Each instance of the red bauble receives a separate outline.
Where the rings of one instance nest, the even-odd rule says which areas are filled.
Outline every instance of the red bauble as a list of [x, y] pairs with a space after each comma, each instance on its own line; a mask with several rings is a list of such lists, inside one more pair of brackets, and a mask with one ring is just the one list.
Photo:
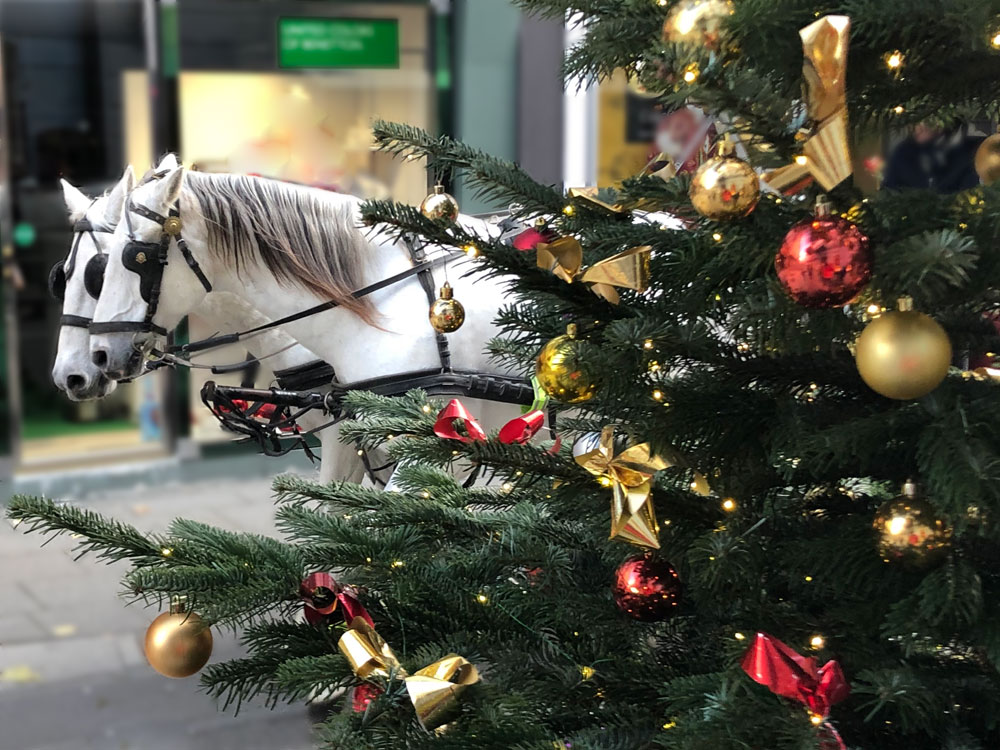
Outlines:
[[352, 699], [352, 710], [356, 713], [364, 712], [370, 704], [383, 691], [378, 686], [370, 683], [363, 683], [354, 687]]
[[663, 620], [673, 615], [679, 605], [682, 587], [677, 573], [668, 562], [643, 555], [628, 558], [616, 571], [612, 592], [615, 602], [619, 609], [638, 620], [648, 622]]
[[872, 271], [872, 255], [867, 237], [851, 221], [827, 214], [825, 203], [816, 208], [818, 215], [793, 226], [787, 234], [775, 259], [775, 265], [779, 281], [794, 301], [806, 307], [819, 308], [839, 307], [853, 301], [870, 279]]

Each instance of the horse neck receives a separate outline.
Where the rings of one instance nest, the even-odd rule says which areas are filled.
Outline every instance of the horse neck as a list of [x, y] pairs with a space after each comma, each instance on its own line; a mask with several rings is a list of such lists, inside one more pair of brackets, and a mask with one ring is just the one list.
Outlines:
[[[427, 319], [428, 299], [419, 282], [412, 277], [369, 296], [379, 315], [376, 326], [371, 326], [349, 311], [337, 308], [279, 326], [281, 330], [335, 369], [339, 380], [346, 383], [387, 375], [440, 368], [441, 363], [434, 333]], [[242, 263], [238, 273], [229, 248], [209, 247], [206, 233], [197, 232], [187, 239], [196, 256], [210, 258], [216, 290], [234, 294], [268, 320], [277, 320], [325, 303], [327, 299], [297, 285], [281, 283], [262, 263]], [[451, 279], [453, 286], [465, 293], [464, 303], [468, 312], [466, 326], [449, 337], [454, 368], [495, 371], [484, 352], [484, 343], [497, 333], [491, 324], [503, 299], [494, 280], [459, 280], [457, 268]], [[412, 262], [407, 251], [384, 234], [372, 233], [369, 237], [371, 252], [361, 283], [362, 287], [390, 277], [412, 267]], [[329, 200], [357, 202], [353, 197], [330, 194]], [[435, 286], [444, 280], [437, 268]], [[478, 227], [477, 220], [462, 217]]]
[[[232, 293], [209, 293], [196, 312], [210, 327], [222, 333], [228, 333], [247, 330], [265, 323], [269, 320], [262, 315], [245, 301]], [[300, 344], [283, 331], [276, 329], [271, 329], [248, 339], [243, 345], [253, 357], [267, 357], [264, 363], [269, 370], [283, 370], [320, 359], [314, 353]]]

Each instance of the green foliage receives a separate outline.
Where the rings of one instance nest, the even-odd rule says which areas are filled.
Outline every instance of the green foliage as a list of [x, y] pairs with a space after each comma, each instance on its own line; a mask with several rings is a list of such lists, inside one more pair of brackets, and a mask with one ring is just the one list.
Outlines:
[[[275, 481], [281, 542], [178, 520], [163, 536], [150, 536], [92, 513], [33, 498], [14, 498], [8, 514], [29, 530], [79, 534], [79, 549], [109, 561], [130, 560], [127, 596], [154, 602], [183, 593], [210, 622], [241, 629], [247, 656], [206, 669], [202, 684], [226, 705], [332, 696], [334, 711], [317, 735], [330, 748], [440, 748], [746, 750], [816, 750], [822, 738], [802, 706], [750, 681], [738, 666], [752, 633], [766, 631], [821, 662], [836, 658], [852, 684], [852, 694], [830, 716], [849, 747], [867, 750], [984, 750], [1000, 743], [1000, 389], [954, 372], [932, 394], [912, 402], [888, 401], [862, 384], [850, 352], [871, 307], [891, 307], [905, 293], [946, 328], [958, 358], [1000, 349], [1000, 337], [987, 314], [1000, 313], [1000, 185], [949, 195], [913, 190], [864, 195], [849, 182], [832, 191], [831, 202], [870, 237], [876, 273], [858, 301], [842, 309], [804, 310], [786, 297], [775, 278], [773, 257], [790, 225], [809, 218], [813, 189], [798, 197], [766, 196], [748, 218], [727, 224], [701, 219], [688, 204], [688, 178], [633, 177], [618, 187], [614, 199], [634, 212], [626, 221], [535, 182], [520, 166], [406, 125], [377, 122], [377, 145], [398, 157], [425, 159], [435, 178], [460, 172], [478, 194], [581, 240], [587, 265], [641, 244], [652, 247], [649, 291], [624, 293], [617, 306], [536, 266], [535, 257], [472, 230], [426, 219], [414, 207], [373, 200], [362, 207], [366, 221], [454, 248], [477, 248], [486, 273], [506, 278], [512, 290], [489, 347], [499, 363], [528, 375], [541, 344], [578, 322], [582, 363], [602, 381], [596, 398], [571, 411], [555, 403], [562, 444], [504, 445], [496, 438], [468, 443], [438, 439], [432, 429], [442, 403], [417, 390], [398, 398], [350, 393], [342, 438], [400, 462], [393, 491], [283, 477]], [[756, 167], [780, 166], [800, 148], [792, 115], [802, 91], [800, 28], [826, 12], [853, 18], [847, 87], [850, 122], [859, 133], [880, 134], [924, 120], [943, 123], [996, 115], [1000, 56], [987, 42], [1000, 25], [1000, 0], [856, 0], [824, 6], [805, 0], [734, 0], [729, 42], [718, 53], [663, 43], [660, 32], [668, 8], [652, 0], [518, 0], [526, 10], [555, 18], [578, 13], [590, 32], [566, 60], [570, 75], [604, 77], [623, 67], [668, 107], [692, 101], [733, 121]], [[673, 461], [653, 479], [662, 551], [684, 582], [683, 602], [671, 619], [652, 624], [633, 621], [617, 610], [609, 592], [615, 568], [637, 549], [607, 538], [609, 495], [571, 456], [572, 441], [609, 423]], [[350, 709], [351, 688], [358, 683], [335, 645], [345, 626], [336, 613], [316, 627], [299, 621], [299, 581], [315, 570], [328, 570], [353, 587], [408, 673], [455, 652], [475, 663], [484, 678], [462, 695], [459, 715], [439, 734], [416, 723], [400, 672], [373, 679], [383, 691], [363, 712]], [[877, 553], [873, 514], [910, 477], [954, 533], [943, 561], [922, 568], [883, 563]], [[901, 76], [891, 75], [882, 58], [897, 49], [906, 57]], [[697, 82], [683, 84], [676, 73], [693, 61], [701, 67]], [[710, 479], [710, 496], [691, 491], [696, 470]], [[490, 485], [466, 487], [468, 476], [492, 478]]]

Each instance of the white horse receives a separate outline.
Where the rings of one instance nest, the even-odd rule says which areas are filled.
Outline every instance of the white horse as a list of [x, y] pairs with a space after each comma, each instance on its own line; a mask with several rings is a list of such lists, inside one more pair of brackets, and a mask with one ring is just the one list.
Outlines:
[[[94, 232], [81, 231], [64, 263], [72, 271], [66, 276], [62, 320], [84, 321], [92, 318], [98, 301], [84, 285], [84, 271], [92, 258], [109, 250], [110, 238], [119, 220], [126, 196], [134, 187], [133, 171], [129, 167], [116, 187], [106, 195], [92, 200], [66, 181], [62, 183], [66, 203], [73, 223], [86, 217]], [[60, 332], [53, 374], [54, 383], [73, 400], [85, 400], [104, 397], [116, 387], [116, 381], [108, 378], [93, 364], [87, 327], [80, 325], [63, 325]], [[254, 357], [262, 357], [260, 377], [266, 382], [270, 382], [274, 370], [283, 370], [316, 361], [318, 357], [282, 332], [271, 330], [248, 342], [248, 350]], [[207, 294], [194, 312], [217, 330], [237, 330], [262, 324], [267, 320], [240, 298], [228, 293]], [[359, 480], [364, 468], [356, 451], [338, 442], [338, 426], [332, 425], [315, 433], [321, 442], [320, 481], [327, 482], [336, 479]], [[298, 423], [305, 431], [320, 427], [329, 420], [319, 413], [311, 412], [299, 418]], [[176, 166], [176, 159], [170, 155], [156, 169], [161, 170]]]
[[66, 258], [50, 274], [50, 287], [62, 296], [62, 313], [52, 377], [54, 384], [74, 402], [106, 397], [118, 384], [107, 377], [92, 362], [87, 324], [93, 315], [98, 300], [87, 289], [84, 281], [86, 270], [94, 258], [106, 253], [126, 199], [135, 183], [132, 167], [127, 167], [121, 179], [109, 193], [96, 199], [91, 199], [65, 180], [61, 181], [64, 197], [70, 220], [74, 227], [74, 239]]
[[[334, 299], [338, 307], [279, 327], [335, 367], [339, 383], [442, 368], [435, 336], [427, 318], [428, 298], [416, 278], [410, 277], [357, 300], [351, 292], [411, 269], [414, 261], [401, 245], [373, 232], [371, 242], [361, 233], [358, 198], [266, 179], [224, 174], [185, 173], [181, 167], [133, 191], [114, 236], [104, 289], [94, 314], [98, 330], [91, 333], [93, 361], [111, 378], [136, 376], [142, 365], [142, 354], [204, 299], [207, 288], [236, 295], [272, 321]], [[474, 262], [464, 257], [447, 268], [456, 298], [467, 307], [465, 326], [448, 337], [453, 368], [508, 375], [491, 362], [483, 344], [498, 332], [493, 320], [505, 297], [504, 284], [496, 278], [462, 276]], [[150, 286], [139, 277], [163, 236], [162, 219], [176, 208], [190, 256], [187, 260], [177, 242], [169, 242], [156, 309], [150, 314]], [[487, 429], [498, 427], [519, 412], [512, 405], [470, 400], [466, 403]], [[463, 225], [481, 233], [489, 232], [485, 222], [463, 217]], [[443, 266], [435, 267], [436, 284], [444, 280]], [[134, 232], [130, 238], [126, 215]]]

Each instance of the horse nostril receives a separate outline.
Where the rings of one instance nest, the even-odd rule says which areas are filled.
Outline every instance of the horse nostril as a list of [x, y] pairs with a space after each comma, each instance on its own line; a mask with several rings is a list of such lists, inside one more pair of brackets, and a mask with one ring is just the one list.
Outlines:
[[92, 362], [98, 367], [103, 369], [108, 365], [108, 355], [106, 350], [100, 349], [92, 351]]
[[86, 379], [84, 376], [77, 374], [72, 374], [66, 377], [66, 387], [68, 391], [73, 392], [79, 391], [84, 389], [86, 385]]

